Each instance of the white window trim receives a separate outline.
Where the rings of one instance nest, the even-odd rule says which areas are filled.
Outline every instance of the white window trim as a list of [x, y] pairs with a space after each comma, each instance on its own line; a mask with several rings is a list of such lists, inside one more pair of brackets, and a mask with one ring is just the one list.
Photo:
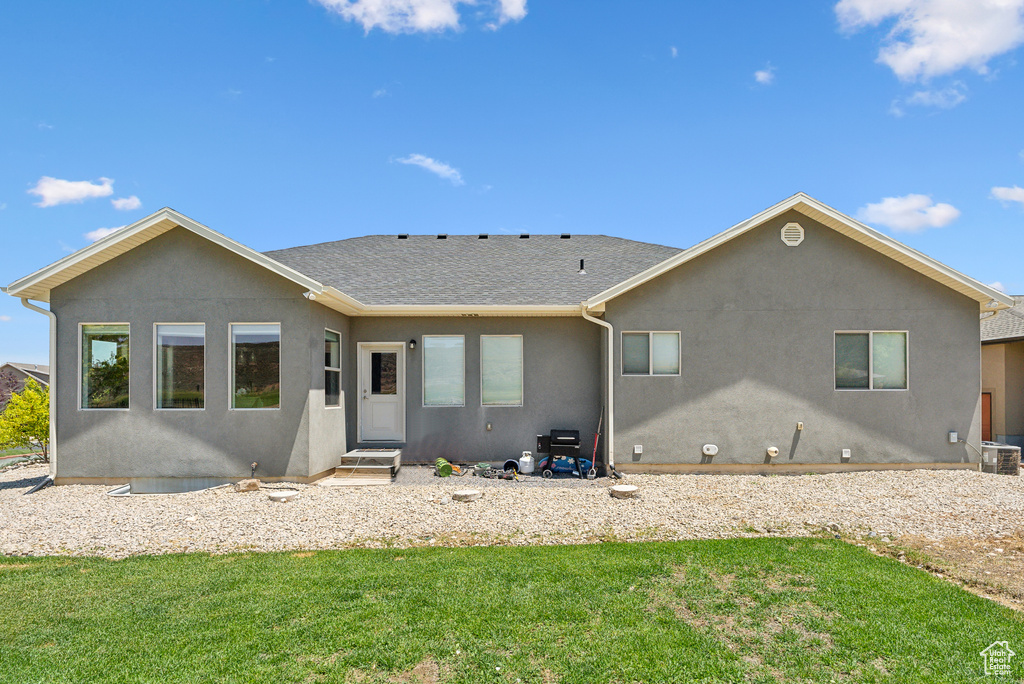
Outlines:
[[[284, 399], [284, 378], [282, 358], [283, 354], [283, 327], [280, 322], [266, 321], [235, 321], [228, 324], [229, 365], [228, 384], [228, 411], [250, 412], [281, 411]], [[279, 368], [279, 381], [281, 386], [279, 392], [279, 406], [275, 407], [253, 408], [237, 408], [233, 406], [234, 401], [235, 359], [232, 330], [235, 325], [277, 325], [279, 329], [279, 356], [278, 360]]]
[[338, 405], [328, 405], [326, 402], [326, 383], [325, 381], [324, 396], [325, 403], [324, 408], [328, 410], [336, 410], [344, 408], [344, 391], [342, 385], [342, 368], [341, 368], [343, 353], [343, 337], [341, 332], [325, 327], [325, 342], [326, 340], [326, 333], [330, 332], [338, 335], [338, 343], [339, 347], [338, 358], [339, 367], [333, 367], [324, 365], [324, 371], [337, 371], [339, 380], [338, 384], [339, 392]]
[[[907, 392], [910, 388], [910, 369], [909, 330], [880, 330], [834, 330], [832, 363], [833, 367], [833, 387], [835, 392]], [[902, 333], [905, 337], [906, 388], [874, 388], [873, 352], [873, 334], [877, 333]], [[836, 358], [836, 341], [839, 334], [868, 334], [868, 366], [869, 388], [841, 388], [835, 386]]]
[[[481, 407], [495, 408], [522, 408], [525, 403], [525, 349], [524, 336], [521, 334], [494, 334], [490, 335], [480, 335], [479, 362], [480, 379], [479, 383], [480, 395], [480, 403]], [[483, 354], [482, 350], [484, 338], [498, 338], [500, 337], [504, 338], [511, 337], [519, 338], [522, 364], [520, 376], [520, 402], [517, 404], [504, 404], [484, 403], [483, 396]]]
[[[115, 411], [126, 412], [130, 410], [132, 390], [131, 369], [131, 324], [127, 322], [79, 322], [78, 327], [78, 337], [77, 341], [78, 351], [78, 411], [95, 411], [106, 412]], [[84, 407], [85, 400], [84, 391], [83, 364], [82, 353], [84, 326], [98, 326], [101, 325], [124, 325], [128, 327], [129, 331], [128, 349], [129, 359], [129, 408], [90, 408]]]
[[[193, 412], [206, 410], [206, 400], [207, 374], [208, 370], [206, 324], [202, 322], [158, 322], [153, 324], [153, 411], [182, 411]], [[191, 325], [203, 327], [204, 369], [203, 392], [203, 408], [164, 408], [158, 407], [159, 350], [157, 328], [161, 325]]]
[[[421, 406], [426, 409], [464, 408], [466, 404], [466, 336], [453, 334], [437, 334], [435, 335], [421, 335], [421, 345], [422, 349], [421, 358]], [[425, 395], [426, 337], [457, 337], [463, 339], [463, 402], [460, 404], [426, 404]], [[482, 377], [481, 379], [481, 402], [482, 400]]]
[[[665, 330], [625, 330], [620, 332], [620, 376], [625, 377], [680, 377], [682, 368], [681, 355], [681, 331]], [[678, 358], [677, 362], [679, 371], [675, 373], [653, 373], [653, 334], [674, 334], [677, 338], [677, 350]], [[626, 334], [646, 334], [648, 337], [648, 371], [646, 374], [642, 373], [626, 373], [624, 369], [624, 357], [623, 353], [624, 345], [623, 339]]]

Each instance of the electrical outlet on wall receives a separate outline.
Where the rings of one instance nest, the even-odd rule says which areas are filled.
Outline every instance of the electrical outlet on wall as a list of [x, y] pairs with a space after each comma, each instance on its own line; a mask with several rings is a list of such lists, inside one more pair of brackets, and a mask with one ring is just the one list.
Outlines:
[[634, 455], [642, 455], [643, 453], [643, 446], [641, 445], [634, 445], [633, 450]]

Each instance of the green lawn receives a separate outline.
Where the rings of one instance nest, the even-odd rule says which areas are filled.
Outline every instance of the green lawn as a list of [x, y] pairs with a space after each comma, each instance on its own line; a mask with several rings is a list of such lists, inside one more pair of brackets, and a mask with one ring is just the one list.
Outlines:
[[4, 450], [0, 450], [0, 458], [4, 458], [14, 456], [31, 454], [39, 452], [39, 449], [31, 447], [16, 447]]
[[[66, 558], [0, 558], [0, 682], [130, 681], [135, 682], [358, 682], [391, 681], [596, 683], [601, 682], [996, 682], [982, 675], [981, 650], [997, 639], [1024, 654], [1024, 622], [1019, 614], [914, 569], [834, 540], [753, 539], [700, 542], [589, 545], [572, 547], [476, 548], [145, 557], [121, 561]], [[1018, 682], [1024, 669], [1014, 662]]]

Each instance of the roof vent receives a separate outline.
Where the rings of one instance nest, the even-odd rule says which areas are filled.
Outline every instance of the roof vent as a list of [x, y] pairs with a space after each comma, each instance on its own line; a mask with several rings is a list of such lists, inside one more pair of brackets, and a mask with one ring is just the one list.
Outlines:
[[788, 223], [781, 229], [781, 240], [787, 245], [793, 247], [798, 246], [804, 239], [804, 229], [797, 223]]
[[448, 234], [439, 234], [435, 237], [439, 240], [446, 240], [448, 236], [446, 235]]
[[409, 238], [408, 234], [400, 234], [396, 237], [400, 240], [405, 240]]
[[560, 239], [570, 239], [571, 237], [571, 235], [567, 233], [560, 235]]
[[484, 240], [489, 238], [488, 234], [484, 233], [478, 235], [478, 239]]
[[527, 233], [522, 233], [524, 234], [520, 234], [519, 238], [522, 239], [527, 239], [531, 236]]
[[584, 259], [580, 259], [580, 265], [579, 267], [578, 274], [582, 275], [586, 275], [587, 273], [584, 267]]

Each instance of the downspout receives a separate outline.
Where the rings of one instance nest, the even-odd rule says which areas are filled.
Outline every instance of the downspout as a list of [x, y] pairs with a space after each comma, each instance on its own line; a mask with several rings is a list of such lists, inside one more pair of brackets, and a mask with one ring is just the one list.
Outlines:
[[21, 297], [21, 301], [24, 307], [45, 315], [50, 319], [49, 344], [49, 398], [50, 406], [49, 429], [49, 446], [48, 453], [50, 465], [50, 480], [55, 481], [57, 466], [56, 415], [57, 417], [56, 394], [57, 363], [56, 354], [57, 319], [55, 313], [51, 311], [32, 304], [28, 298]]
[[609, 322], [596, 318], [588, 313], [588, 307], [585, 302], [580, 304], [582, 317], [587, 320], [603, 327], [608, 331], [607, 338], [607, 414], [606, 439], [608, 455], [608, 468], [613, 476], [621, 478], [620, 474], [615, 470], [614, 453], [614, 328]]

